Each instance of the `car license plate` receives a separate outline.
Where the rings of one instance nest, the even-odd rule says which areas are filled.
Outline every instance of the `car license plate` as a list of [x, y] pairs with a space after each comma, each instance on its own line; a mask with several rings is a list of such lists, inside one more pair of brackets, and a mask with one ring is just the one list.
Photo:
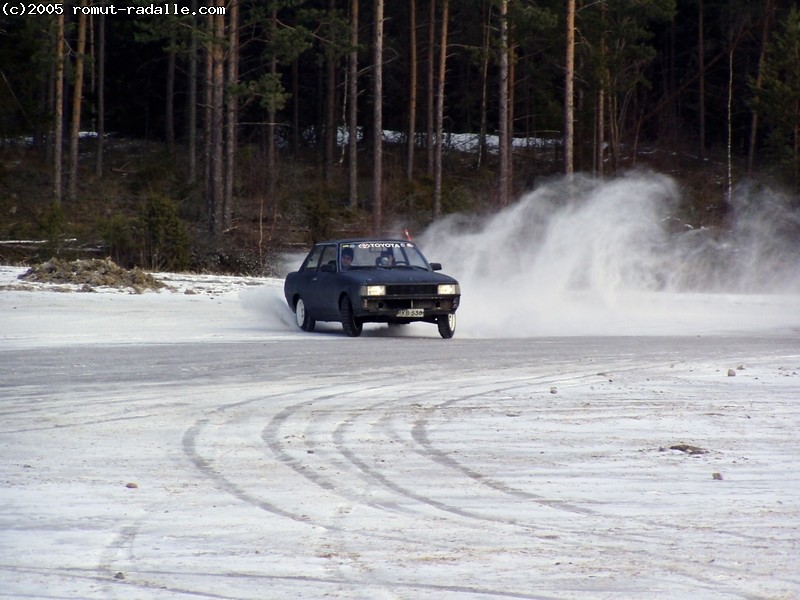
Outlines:
[[397, 317], [424, 317], [424, 309], [404, 309], [397, 312]]

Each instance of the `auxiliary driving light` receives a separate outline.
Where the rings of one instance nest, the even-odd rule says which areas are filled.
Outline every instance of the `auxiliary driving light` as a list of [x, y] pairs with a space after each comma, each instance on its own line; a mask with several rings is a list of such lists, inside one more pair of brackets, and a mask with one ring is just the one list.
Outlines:
[[384, 296], [386, 293], [386, 285], [367, 285], [365, 291], [367, 296]]

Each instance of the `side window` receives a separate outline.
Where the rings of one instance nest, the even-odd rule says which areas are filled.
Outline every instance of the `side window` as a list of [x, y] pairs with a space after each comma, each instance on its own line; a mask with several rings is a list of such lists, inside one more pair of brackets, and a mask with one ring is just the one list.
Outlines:
[[322, 252], [325, 247], [321, 246], [316, 246], [312, 251], [307, 259], [303, 270], [316, 270], [320, 263], [320, 259]]
[[320, 265], [329, 264], [329, 263], [335, 265], [336, 263], [336, 247], [331, 245], [332, 246], [324, 246], [322, 252], [321, 257], [319, 263]]

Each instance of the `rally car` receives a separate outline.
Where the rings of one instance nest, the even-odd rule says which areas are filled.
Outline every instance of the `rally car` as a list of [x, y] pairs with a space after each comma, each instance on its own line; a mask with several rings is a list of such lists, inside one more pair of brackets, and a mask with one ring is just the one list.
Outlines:
[[294, 312], [297, 325], [304, 331], [313, 331], [317, 321], [341, 321], [345, 333], [351, 337], [360, 336], [364, 323], [405, 324], [415, 322], [435, 323], [442, 338], [452, 338], [456, 327], [456, 313], [460, 300], [460, 287], [458, 281], [438, 272], [443, 267], [438, 263], [429, 263], [412, 241], [395, 239], [349, 239], [320, 242], [313, 247], [297, 271], [291, 273], [285, 278], [284, 291], [288, 305]]

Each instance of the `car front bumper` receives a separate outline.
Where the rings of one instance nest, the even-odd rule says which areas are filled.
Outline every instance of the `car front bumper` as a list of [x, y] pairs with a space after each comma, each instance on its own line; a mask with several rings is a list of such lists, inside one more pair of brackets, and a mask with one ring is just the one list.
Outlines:
[[433, 320], [438, 316], [454, 313], [458, 308], [460, 301], [460, 295], [452, 296], [412, 297], [393, 296], [363, 297], [356, 312], [356, 316], [364, 320], [381, 322], [390, 321], [418, 321]]

